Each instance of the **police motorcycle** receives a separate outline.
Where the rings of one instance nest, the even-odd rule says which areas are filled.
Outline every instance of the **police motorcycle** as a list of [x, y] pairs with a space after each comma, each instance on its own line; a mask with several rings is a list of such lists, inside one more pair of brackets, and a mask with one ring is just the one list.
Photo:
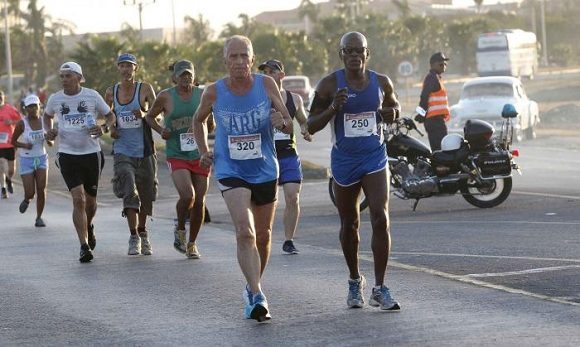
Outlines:
[[[424, 136], [411, 118], [403, 117], [386, 126], [384, 131], [387, 144], [388, 163], [391, 175], [391, 189], [396, 197], [406, 200], [415, 200], [412, 210], [416, 210], [419, 200], [427, 197], [452, 195], [459, 192], [468, 203], [480, 208], [492, 208], [504, 202], [511, 193], [512, 185], [512, 169], [521, 174], [519, 166], [515, 163], [513, 158], [519, 156], [519, 151], [510, 149], [514, 134], [513, 120], [519, 115], [513, 104], [505, 104], [502, 113], [503, 120], [499, 136], [493, 137], [495, 130], [491, 124], [481, 120], [467, 120], [464, 129], [464, 136], [457, 134], [449, 134], [444, 137], [441, 144], [441, 150], [432, 152], [426, 144], [408, 135], [413, 130]], [[363, 195], [359, 205], [361, 211], [368, 206], [368, 202]], [[329, 192], [332, 200], [335, 204], [332, 180], [332, 176], [329, 181]], [[417, 112], [424, 115], [424, 110], [418, 108]]]

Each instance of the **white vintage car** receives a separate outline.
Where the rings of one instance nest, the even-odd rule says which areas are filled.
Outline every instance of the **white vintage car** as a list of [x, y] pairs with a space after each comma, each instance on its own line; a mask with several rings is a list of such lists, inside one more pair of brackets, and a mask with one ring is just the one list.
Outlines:
[[479, 119], [489, 122], [495, 127], [496, 131], [500, 129], [502, 122], [501, 113], [504, 105], [510, 103], [515, 106], [519, 114], [514, 124], [514, 139], [520, 141], [525, 138], [532, 139], [536, 137], [535, 129], [540, 121], [538, 106], [536, 102], [528, 98], [521, 82], [518, 78], [505, 76], [496, 76], [492, 77], [480, 77], [469, 80], [463, 86], [459, 102], [451, 107], [451, 119], [448, 126], [450, 132], [461, 132], [466, 121], [470, 119]]

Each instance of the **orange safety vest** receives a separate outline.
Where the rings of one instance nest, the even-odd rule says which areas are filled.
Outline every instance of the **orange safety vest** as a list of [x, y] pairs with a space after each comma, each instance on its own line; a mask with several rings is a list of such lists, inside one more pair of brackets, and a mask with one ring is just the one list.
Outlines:
[[428, 110], [426, 116], [426, 118], [437, 116], [443, 116], [446, 123], [450, 117], [450, 111], [448, 102], [448, 98], [446, 89], [442, 83], [440, 83], [441, 89], [435, 92], [429, 93], [428, 104]]

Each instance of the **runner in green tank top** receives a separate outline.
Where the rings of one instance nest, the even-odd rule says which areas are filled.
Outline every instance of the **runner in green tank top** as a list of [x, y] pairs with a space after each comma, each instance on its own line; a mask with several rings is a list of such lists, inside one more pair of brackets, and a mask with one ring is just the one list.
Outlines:
[[[210, 170], [200, 166], [199, 153], [191, 129], [192, 117], [198, 107], [202, 91], [194, 85], [194, 66], [190, 61], [181, 60], [172, 65], [172, 79], [177, 86], [161, 91], [147, 115], [146, 119], [152, 129], [159, 133], [166, 142], [166, 155], [168, 164], [174, 184], [179, 194], [179, 199], [176, 206], [177, 218], [177, 224], [174, 233], [174, 248], [181, 253], [185, 253], [188, 258], [195, 259], [200, 257], [196, 242], [196, 239], [204, 219], [205, 203], [205, 196], [207, 192]], [[189, 242], [186, 243], [185, 223], [188, 216], [190, 220], [189, 237]], [[162, 112], [164, 116], [163, 127], [159, 123], [157, 118]]]

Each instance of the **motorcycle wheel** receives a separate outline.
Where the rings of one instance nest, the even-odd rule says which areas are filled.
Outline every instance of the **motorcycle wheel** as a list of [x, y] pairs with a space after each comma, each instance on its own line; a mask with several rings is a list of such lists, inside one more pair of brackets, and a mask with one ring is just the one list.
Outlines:
[[499, 205], [504, 202], [511, 193], [512, 185], [512, 177], [506, 177], [508, 178], [498, 179], [491, 181], [487, 181], [487, 186], [478, 186], [475, 182], [471, 180], [461, 187], [462, 196], [466, 201], [474, 206], [481, 208], [491, 208]]
[[[329, 183], [328, 187], [330, 198], [335, 207], [336, 206], [335, 195], [334, 196], [333, 184], [334, 180], [332, 176], [329, 179]], [[362, 198], [360, 200], [359, 206], [359, 210], [362, 211], [368, 207], [368, 202], [366, 197], [363, 192], [362, 194]]]

